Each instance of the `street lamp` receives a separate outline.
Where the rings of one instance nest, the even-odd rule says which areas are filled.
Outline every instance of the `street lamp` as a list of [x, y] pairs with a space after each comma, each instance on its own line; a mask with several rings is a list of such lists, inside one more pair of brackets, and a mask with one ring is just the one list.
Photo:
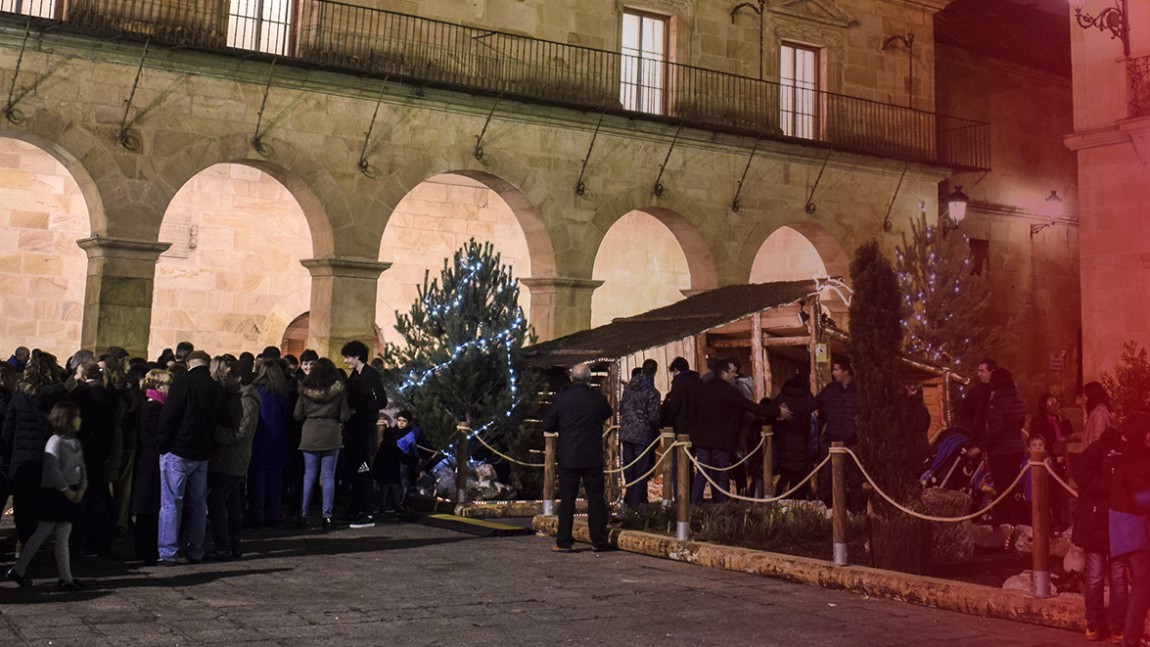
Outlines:
[[1077, 21], [1082, 29], [1096, 28], [1103, 32], [1109, 31], [1112, 39], [1117, 37], [1122, 43], [1125, 57], [1129, 57], [1130, 51], [1128, 21], [1127, 0], [1115, 0], [1115, 6], [1106, 7], [1095, 16], [1082, 12], [1086, 0], [1069, 0], [1069, 4], [1074, 8]]
[[969, 200], [969, 196], [963, 192], [961, 186], [957, 186], [947, 197], [947, 211], [940, 219], [940, 225], [944, 237], [951, 231], [958, 228], [960, 224], [965, 218], [967, 207]]
[[1033, 239], [1037, 234], [1045, 229], [1054, 225], [1056, 221], [1056, 217], [1061, 214], [1063, 206], [1063, 199], [1057, 194], [1056, 190], [1052, 190], [1049, 196], [1045, 197], [1045, 203], [1042, 210], [1043, 214], [1049, 217], [1049, 221], [1030, 225], [1030, 238]]

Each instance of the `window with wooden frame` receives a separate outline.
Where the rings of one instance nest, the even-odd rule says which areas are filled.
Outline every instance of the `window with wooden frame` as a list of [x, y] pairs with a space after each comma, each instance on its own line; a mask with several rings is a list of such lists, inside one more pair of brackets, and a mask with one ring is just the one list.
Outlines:
[[779, 126], [784, 135], [807, 139], [819, 139], [820, 111], [820, 49], [795, 43], [783, 42], [780, 52]]
[[285, 55], [290, 53], [290, 48], [294, 11], [293, 0], [230, 0], [227, 46], [236, 48], [262, 52], [277, 55]]
[[668, 47], [668, 21], [666, 17], [639, 11], [628, 9], [623, 14], [621, 41], [620, 99], [624, 109], [653, 114], [666, 114], [666, 67]]

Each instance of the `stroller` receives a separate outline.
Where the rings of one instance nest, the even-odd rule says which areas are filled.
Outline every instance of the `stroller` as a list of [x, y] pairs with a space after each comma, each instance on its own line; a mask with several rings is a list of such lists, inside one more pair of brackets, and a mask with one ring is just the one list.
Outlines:
[[972, 488], [972, 477], [976, 474], [977, 462], [967, 456], [972, 444], [970, 439], [962, 430], [950, 430], [944, 432], [928, 467], [919, 477], [924, 486], [965, 491], [969, 492]]

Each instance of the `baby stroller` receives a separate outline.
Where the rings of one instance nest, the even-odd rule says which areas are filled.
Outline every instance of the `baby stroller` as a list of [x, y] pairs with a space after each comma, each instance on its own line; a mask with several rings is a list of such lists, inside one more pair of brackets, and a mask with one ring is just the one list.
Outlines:
[[925, 487], [936, 487], [971, 492], [973, 478], [978, 464], [967, 455], [972, 445], [970, 438], [960, 430], [943, 431], [943, 437], [938, 441], [935, 453], [928, 467], [919, 477]]

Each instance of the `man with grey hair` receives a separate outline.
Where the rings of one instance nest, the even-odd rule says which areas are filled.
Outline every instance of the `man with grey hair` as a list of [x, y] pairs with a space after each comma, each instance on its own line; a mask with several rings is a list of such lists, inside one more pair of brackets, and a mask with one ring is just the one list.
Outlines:
[[544, 421], [543, 429], [558, 434], [558, 464], [559, 486], [558, 527], [555, 546], [551, 549], [556, 552], [574, 552], [572, 531], [576, 497], [582, 480], [587, 500], [589, 533], [593, 549], [598, 552], [610, 549], [607, 532], [607, 506], [605, 498], [604, 462], [602, 436], [604, 422], [614, 413], [605, 396], [590, 386], [591, 370], [587, 364], [579, 364], [571, 370], [572, 385], [556, 395]]

